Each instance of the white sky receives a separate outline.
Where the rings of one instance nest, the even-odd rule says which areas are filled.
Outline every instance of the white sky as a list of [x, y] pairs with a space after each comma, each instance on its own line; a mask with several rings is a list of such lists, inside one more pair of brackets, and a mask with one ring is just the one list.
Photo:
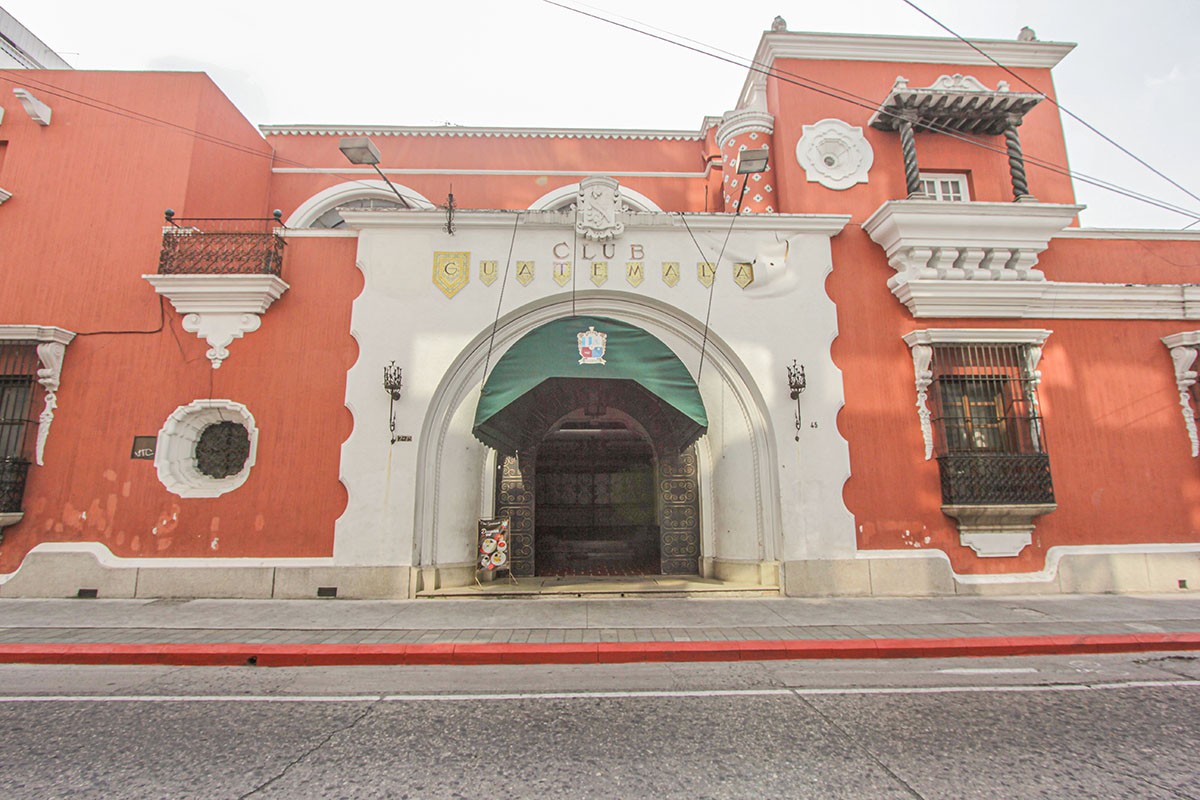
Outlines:
[[[282, 0], [272, 3], [214, 0], [186, 3], [140, 0], [0, 0], [4, 8], [78, 69], [206, 70], [253, 123], [536, 126], [698, 129], [703, 115], [719, 115], [734, 105], [746, 71], [534, 0], [456, 0], [452, 2], [319, 2]], [[1200, 161], [1192, 157], [1200, 82], [1200, 0], [917, 0], [919, 6], [965, 37], [1013, 39], [1024, 24], [1033, 28], [1041, 40], [1076, 42], [1078, 46], [1054, 72], [1059, 102], [1199, 196]], [[776, 13], [784, 16], [791, 31], [947, 35], [901, 0], [841, 0], [825, 3], [748, 0], [717, 2], [710, 0], [586, 0], [606, 16], [625, 16], [750, 58]], [[1066, 117], [1071, 168], [1200, 212], [1199, 204]], [[1081, 218], [1086, 226], [1181, 228], [1191, 219], [1077, 183], [1078, 199], [1090, 207]]]

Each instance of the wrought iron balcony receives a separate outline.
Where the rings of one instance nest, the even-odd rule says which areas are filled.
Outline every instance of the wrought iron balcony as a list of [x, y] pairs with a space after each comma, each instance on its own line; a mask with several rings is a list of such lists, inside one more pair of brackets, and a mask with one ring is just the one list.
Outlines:
[[948, 505], [1020, 505], [1051, 504], [1055, 502], [1048, 454], [1042, 453], [1011, 453], [988, 452], [984, 453], [954, 453], [938, 456], [943, 502]]
[[273, 218], [259, 219], [176, 218], [169, 209], [165, 216], [168, 224], [164, 228], [158, 274], [261, 274], [277, 276], [281, 275], [285, 241], [279, 230], [282, 226], [278, 212]]
[[22, 510], [22, 504], [27, 474], [30, 464], [29, 460], [19, 459], [0, 459], [0, 514], [19, 514]]

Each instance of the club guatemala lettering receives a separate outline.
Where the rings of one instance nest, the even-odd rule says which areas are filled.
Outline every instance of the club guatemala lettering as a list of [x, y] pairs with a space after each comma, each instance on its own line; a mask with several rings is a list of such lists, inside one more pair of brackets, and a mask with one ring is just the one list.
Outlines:
[[[561, 241], [550, 246], [548, 271], [553, 282], [560, 287], [574, 284], [576, 259], [583, 264], [581, 278], [588, 280], [598, 288], [608, 283], [611, 261], [628, 286], [640, 287], [648, 275], [660, 275], [665, 287], [675, 287], [683, 281], [685, 265], [677, 260], [649, 260], [645, 245], [586, 241], [577, 242]], [[434, 283], [450, 299], [469, 283], [471, 252], [434, 252]], [[517, 283], [526, 288], [533, 284], [538, 274], [536, 260], [513, 260], [511, 269], [501, 268], [499, 259], [478, 260], [478, 280], [486, 286], [491, 286], [511, 272]], [[706, 288], [712, 287], [720, 272], [743, 290], [755, 281], [754, 264], [745, 262], [727, 263], [722, 270], [715, 261], [697, 261], [695, 274], [698, 282]]]

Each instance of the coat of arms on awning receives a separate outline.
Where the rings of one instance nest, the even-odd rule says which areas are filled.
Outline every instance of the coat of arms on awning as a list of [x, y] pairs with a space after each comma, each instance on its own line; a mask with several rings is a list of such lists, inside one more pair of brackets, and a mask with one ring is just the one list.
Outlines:
[[606, 347], [607, 334], [596, 331], [594, 327], [589, 326], [588, 331], [577, 333], [578, 349], [581, 358], [578, 364], [605, 364], [606, 362], [603, 357]]
[[576, 207], [576, 230], [578, 234], [595, 241], [606, 241], [623, 234], [624, 224], [617, 219], [622, 206], [618, 181], [610, 177], [594, 176], [580, 181]]

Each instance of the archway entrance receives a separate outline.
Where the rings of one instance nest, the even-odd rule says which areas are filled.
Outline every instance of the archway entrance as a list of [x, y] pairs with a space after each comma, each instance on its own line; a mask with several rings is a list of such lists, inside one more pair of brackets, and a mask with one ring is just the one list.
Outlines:
[[[706, 430], [707, 422], [695, 383], [678, 358], [656, 338], [639, 328], [608, 318], [578, 317], [553, 321], [525, 335], [500, 360], [486, 382], [476, 414], [475, 436], [499, 451], [496, 512], [512, 519], [510, 557], [515, 575], [610, 575], [697, 574], [699, 565], [699, 495], [693, 442]], [[603, 334], [598, 345], [590, 334]]]

